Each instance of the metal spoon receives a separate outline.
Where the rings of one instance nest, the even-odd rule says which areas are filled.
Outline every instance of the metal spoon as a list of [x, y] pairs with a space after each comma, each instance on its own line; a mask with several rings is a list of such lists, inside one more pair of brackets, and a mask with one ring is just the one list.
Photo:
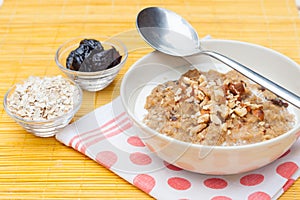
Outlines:
[[219, 53], [201, 49], [197, 33], [187, 21], [177, 14], [167, 9], [156, 7], [148, 7], [139, 12], [136, 22], [137, 29], [142, 37], [150, 46], [159, 51], [174, 56], [188, 56], [196, 54], [204, 54], [212, 57], [218, 60], [239, 72], [245, 76], [276, 94], [298, 108], [300, 108], [300, 97], [288, 90], [275, 83], [245, 66]]

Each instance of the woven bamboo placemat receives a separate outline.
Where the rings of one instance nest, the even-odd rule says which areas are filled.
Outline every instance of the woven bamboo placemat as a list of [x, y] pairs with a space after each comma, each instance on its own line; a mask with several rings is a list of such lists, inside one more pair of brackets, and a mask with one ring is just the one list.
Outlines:
[[[205, 0], [201, 1], [193, 0], [138, 1], [128, 0], [87, 0], [42, 1], [34, 0], [21, 1], [15, 0], [6, 0], [0, 10], [0, 96], [2, 100], [6, 90], [15, 83], [32, 75], [40, 76], [61, 74], [54, 62], [54, 55], [57, 48], [66, 40], [76, 36], [83, 35], [98, 34], [117, 37], [123, 40], [130, 50], [128, 61], [116, 79], [108, 88], [96, 93], [86, 93], [82, 108], [75, 118], [80, 117], [95, 108], [111, 101], [114, 96], [118, 95], [118, 83], [129, 67], [137, 60], [147, 53], [151, 51], [138, 36], [135, 30], [135, 20], [137, 12], [147, 6], [162, 6], [177, 12], [189, 21], [196, 29], [201, 37], [209, 34], [215, 38], [239, 40], [254, 43], [272, 48], [288, 56], [300, 63], [300, 26], [298, 14], [294, 0], [245, 0], [241, 1], [229, 0]], [[40, 198], [44, 199], [61, 198], [122, 199], [152, 199], [144, 193], [88, 158], [70, 148], [64, 146], [53, 138], [38, 138], [26, 132], [8, 117], [1, 103], [0, 130], [0, 199], [33, 199]], [[296, 181], [292, 186], [280, 199], [300, 199], [300, 181]]]

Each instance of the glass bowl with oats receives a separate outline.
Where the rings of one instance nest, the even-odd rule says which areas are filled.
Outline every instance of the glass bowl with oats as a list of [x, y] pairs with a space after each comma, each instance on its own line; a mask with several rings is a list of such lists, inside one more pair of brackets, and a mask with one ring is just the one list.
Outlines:
[[[195, 55], [187, 57], [174, 57], [155, 51], [138, 60], [126, 73], [121, 83], [120, 94], [124, 106], [129, 116], [140, 129], [138, 135], [152, 152], [162, 159], [180, 168], [190, 171], [204, 174], [221, 175], [244, 173], [264, 166], [279, 158], [292, 146], [300, 135], [300, 110], [269, 91], [253, 82], [227, 66], [206, 56], [200, 55]], [[259, 73], [300, 95], [300, 90], [298, 78], [300, 74], [300, 68], [298, 64], [287, 57], [271, 49], [257, 45], [238, 41], [221, 40], [210, 39], [201, 42], [205, 49], [216, 51], [235, 59]]]
[[82, 91], [80, 87], [70, 79], [63, 78], [63, 77], [59, 75], [57, 76], [44, 76], [46, 77], [31, 76], [27, 79], [21, 82], [16, 84], [9, 89], [5, 95], [3, 103], [6, 113], [27, 131], [32, 133], [36, 136], [41, 137], [49, 137], [53, 136], [61, 129], [68, 125], [80, 107], [82, 102]]
[[115, 78], [126, 62], [128, 55], [127, 47], [122, 42], [117, 39], [96, 35], [91, 35], [89, 36], [82, 36], [70, 39], [61, 45], [58, 49], [55, 55], [55, 61], [60, 70], [75, 82], [83, 89], [89, 91], [99, 91], [107, 87]]

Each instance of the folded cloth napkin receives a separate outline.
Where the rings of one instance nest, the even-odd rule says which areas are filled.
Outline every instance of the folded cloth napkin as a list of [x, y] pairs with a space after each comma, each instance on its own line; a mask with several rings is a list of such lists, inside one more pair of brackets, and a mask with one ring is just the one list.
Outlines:
[[300, 164], [300, 141], [296, 142], [293, 147], [278, 159], [269, 165], [251, 172], [241, 174], [222, 176], [204, 175], [183, 170], [164, 161], [154, 155], [144, 144], [137, 135], [139, 129], [129, 120], [119, 96], [110, 103], [100, 107], [71, 124], [56, 135], [57, 140], [68, 146], [69, 146], [84, 154], [150, 195], [157, 199], [190, 199], [235, 200], [240, 199], [259, 200], [276, 199], [293, 184], [300, 174], [298, 167]]

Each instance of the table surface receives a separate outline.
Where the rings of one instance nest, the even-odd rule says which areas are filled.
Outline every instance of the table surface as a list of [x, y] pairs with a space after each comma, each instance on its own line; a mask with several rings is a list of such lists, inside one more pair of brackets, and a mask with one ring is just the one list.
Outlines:
[[[215, 38], [238, 40], [254, 43], [268, 47], [285, 54], [299, 63], [300, 59], [300, 21], [294, 0], [245, 0], [241, 1], [231, 0], [150, 0], [139, 1], [135, 0], [66, 0], [62, 1], [56, 0], [49, 1], [35, 0], [5, 0], [0, 10], [0, 98], [3, 99], [5, 93], [14, 83], [24, 79], [31, 75], [41, 76], [61, 74], [54, 61], [54, 56], [57, 49], [64, 41], [76, 36], [96, 34], [116, 37], [123, 40], [129, 50], [129, 57], [125, 67], [120, 72], [116, 80], [108, 87], [102, 91], [91, 93], [85, 92], [83, 107], [77, 114], [76, 119], [97, 107], [109, 102], [118, 91], [118, 85], [119, 81], [130, 66], [145, 54], [152, 51], [139, 37], [135, 28], [136, 15], [142, 8], [150, 6], [161, 6], [172, 10], [180, 14], [192, 24], [198, 32], [200, 37], [210, 35]], [[0, 124], [0, 199], [73, 198], [118, 199], [152, 199], [149, 196], [90, 159], [68, 147], [64, 146], [53, 138], [38, 138], [25, 131], [6, 114], [1, 103]], [[298, 179], [293, 185], [280, 199], [300, 199], [300, 183]]]

